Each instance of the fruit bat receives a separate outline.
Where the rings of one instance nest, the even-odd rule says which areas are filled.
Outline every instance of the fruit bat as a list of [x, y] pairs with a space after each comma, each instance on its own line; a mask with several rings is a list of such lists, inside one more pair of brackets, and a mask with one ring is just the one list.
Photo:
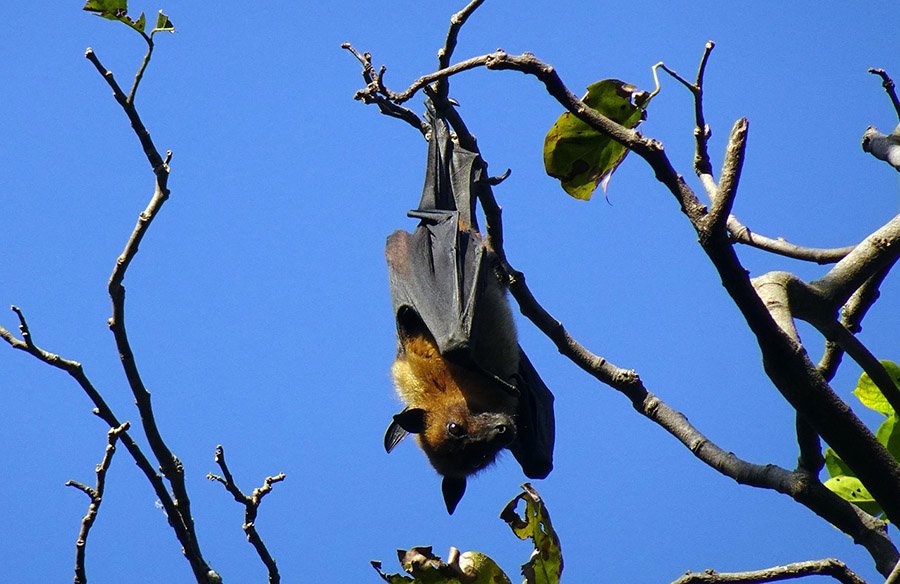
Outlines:
[[551, 472], [554, 435], [553, 397], [519, 345], [511, 309], [500, 277], [498, 257], [479, 233], [475, 213], [477, 190], [488, 187], [485, 164], [478, 155], [455, 144], [446, 122], [427, 101], [430, 134], [425, 185], [419, 206], [407, 215], [420, 220], [412, 234], [400, 229], [388, 237], [386, 248], [392, 304], [397, 327], [398, 349], [392, 371], [397, 393], [406, 406], [390, 423], [383, 441], [388, 453], [408, 434], [413, 433], [435, 470], [442, 476], [442, 493], [448, 511], [451, 515], [465, 492], [467, 478], [492, 464], [500, 450], [509, 448], [529, 478], [544, 478]]

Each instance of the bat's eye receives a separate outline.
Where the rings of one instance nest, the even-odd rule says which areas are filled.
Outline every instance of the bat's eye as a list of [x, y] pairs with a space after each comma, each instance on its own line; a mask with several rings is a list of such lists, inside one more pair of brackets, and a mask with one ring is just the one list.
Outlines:
[[451, 435], [455, 437], [460, 438], [466, 435], [466, 431], [465, 427], [461, 425], [454, 422], [450, 422], [447, 426], [447, 430]]

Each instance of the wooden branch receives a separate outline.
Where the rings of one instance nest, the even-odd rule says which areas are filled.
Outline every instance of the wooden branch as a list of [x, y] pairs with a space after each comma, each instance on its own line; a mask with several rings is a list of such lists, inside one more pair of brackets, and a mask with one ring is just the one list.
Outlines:
[[745, 154], [748, 128], [749, 121], [745, 118], [740, 118], [733, 127], [727, 147], [720, 178], [714, 197], [712, 197], [710, 214], [705, 218], [704, 224], [700, 231], [701, 238], [708, 237], [725, 237], [727, 224], [736, 195]]
[[848, 255], [856, 246], [850, 246], [839, 248], [815, 248], [799, 246], [788, 242], [781, 238], [771, 238], [751, 232], [749, 228], [742, 224], [733, 214], [728, 217], [727, 225], [732, 241], [776, 254], [795, 259], [823, 264], [836, 263]]
[[[450, 24], [444, 45], [438, 52], [438, 68], [443, 69], [449, 66], [452, 55], [456, 47], [459, 33], [470, 16], [483, 4], [484, 0], [472, 0], [468, 5], [451, 17]], [[447, 99], [449, 94], [449, 78], [438, 79], [435, 85], [434, 90], [437, 96], [442, 99]]]
[[71, 486], [85, 493], [89, 497], [90, 502], [87, 514], [84, 516], [76, 543], [76, 554], [74, 584], [87, 584], [87, 579], [85, 565], [85, 556], [87, 540], [90, 530], [96, 519], [104, 495], [106, 475], [110, 467], [115, 450], [115, 445], [120, 435], [128, 429], [130, 423], [126, 422], [122, 425], [108, 430], [108, 440], [103, 458], [96, 468], [96, 480], [94, 488], [75, 481], [67, 481], [65, 486]]
[[[158, 428], [152, 408], [151, 395], [141, 378], [127, 334], [125, 323], [125, 288], [123, 283], [128, 267], [138, 252], [139, 244], [170, 194], [167, 184], [170, 170], [171, 150], [163, 158], [156, 148], [133, 103], [134, 92], [140, 79], [136, 78], [131, 96], [126, 96], [116, 82], [112, 73], [103, 66], [94, 52], [89, 48], [85, 55], [111, 87], [115, 98], [127, 116], [149, 162], [156, 178], [154, 193], [146, 208], [140, 215], [123, 251], [118, 258], [109, 280], [108, 289], [112, 304], [112, 314], [108, 323], [116, 342], [124, 372], [134, 396], [146, 437], [164, 475], [171, 485], [175, 514], [169, 517], [171, 524], [180, 523], [182, 527], [184, 552], [198, 582], [215, 582], [220, 578], [209, 566], [203, 557], [198, 541], [190, 508], [190, 499], [186, 488], [183, 465], [166, 444]], [[140, 72], [141, 74], [151, 53], [149, 51]]]
[[702, 97], [705, 70], [712, 51], [716, 44], [712, 41], [708, 41], [705, 46], [704, 52], [699, 65], [695, 80], [692, 84], [662, 63], [661, 68], [686, 87], [694, 95], [695, 125], [694, 134], [696, 147], [694, 161], [694, 170], [712, 199], [717, 188], [713, 175], [711, 162], [708, 149], [708, 141], [712, 134], [711, 129], [705, 120]]
[[[20, 329], [23, 339], [19, 340], [8, 330], [0, 325], [0, 335], [11, 347], [25, 352], [45, 363], [68, 373], [79, 385], [94, 405], [93, 413], [99, 417], [111, 428], [121, 428], [122, 424], [86, 375], [80, 363], [43, 350], [35, 344], [23, 313], [18, 307], [13, 305], [12, 309], [20, 319]], [[177, 520], [178, 514], [173, 500], [160, 476], [138, 445], [126, 430], [119, 432], [119, 439], [150, 483], [167, 516], [175, 534], [182, 546], [186, 545], [189, 539], [182, 523]]]
[[223, 447], [219, 444], [216, 448], [215, 460], [222, 471], [222, 475], [208, 474], [207, 478], [221, 483], [237, 502], [245, 506], [245, 517], [243, 528], [249, 541], [256, 551], [268, 571], [268, 580], [270, 584], [279, 584], [280, 576], [276, 563], [256, 530], [255, 523], [259, 507], [264, 496], [271, 492], [274, 484], [283, 481], [287, 476], [283, 473], [273, 476], [266, 477], [263, 486], [254, 490], [251, 496], [246, 496], [236, 484], [225, 460]]
[[900, 257], [900, 213], [868, 236], [830, 270], [826, 275], [810, 284], [814, 288], [836, 307], [843, 305], [868, 279], [884, 268], [890, 268]]
[[877, 75], [882, 78], [882, 84], [890, 99], [899, 119], [900, 119], [900, 99], [898, 99], [894, 82], [884, 69], [876, 68], [869, 68], [868, 72], [872, 74]]
[[[376, 92], [366, 93], [357, 98], [368, 104], [372, 103], [376, 104], [384, 115], [403, 120], [420, 132], [426, 138], [430, 127], [413, 111], [394, 103]], [[384, 68], [379, 72], [375, 72], [369, 53], [360, 54], [350, 43], [342, 43], [341, 47], [350, 52], [363, 66], [362, 75], [367, 85], [381, 86]]]
[[821, 560], [796, 563], [759, 570], [746, 572], [722, 573], [711, 570], [707, 570], [701, 573], [688, 572], [672, 584], [764, 583], [801, 578], [808, 576], [830, 576], [843, 584], [866, 584], [866, 582], [853, 572], [842, 562], [836, 559], [830, 558]]

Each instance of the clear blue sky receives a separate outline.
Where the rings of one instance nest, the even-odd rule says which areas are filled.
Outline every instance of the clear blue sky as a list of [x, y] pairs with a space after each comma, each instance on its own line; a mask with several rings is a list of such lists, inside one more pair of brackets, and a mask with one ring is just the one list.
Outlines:
[[[162, 36], [138, 97], [140, 111], [160, 150], [173, 149], [171, 196], [126, 277], [129, 332], [164, 434], [185, 464], [204, 554], [229, 583], [264, 581], [264, 572], [240, 529], [244, 514], [219, 485], [206, 482], [216, 444], [223, 443], [235, 477], [247, 490], [281, 470], [289, 476], [264, 503], [257, 525], [279, 563], [285, 582], [376, 582], [368, 560], [381, 559], [393, 570], [395, 548], [432, 544], [444, 556], [449, 545], [488, 552], [514, 576], [530, 552], [496, 516], [524, 479], [511, 455], [473, 481], [454, 517], [444, 512], [438, 478], [411, 442], [386, 455], [380, 438], [398, 407], [387, 371], [396, 349], [382, 245], [390, 231], [415, 224], [404, 216], [420, 197], [426, 143], [411, 128], [351, 99], [362, 83], [357, 62], [338, 46], [347, 40], [388, 66], [387, 83], [397, 90], [432, 69], [451, 14], [464, 2], [349, 1], [243, 7], [238, 3], [132, 3], [131, 12], [167, 10], [179, 32]], [[748, 154], [735, 212], [752, 230], [812, 246], [853, 244], [898, 212], [898, 173], [860, 151], [860, 137], [868, 124], [887, 132], [897, 120], [879, 81], [865, 69], [882, 66], [900, 80], [895, 3], [818, 4], [697, 2], [628, 4], [562, 0], [526, 3], [489, 0], [464, 29], [456, 55], [462, 58], [495, 50], [531, 51], [554, 65], [576, 95], [599, 78], [616, 77], [650, 88], [650, 66], [658, 60], [692, 76], [707, 39], [717, 42], [707, 73], [706, 105], [716, 165], [734, 119], [750, 118]], [[503, 206], [508, 254], [543, 304], [591, 350], [641, 374], [649, 389], [683, 413], [716, 443], [748, 460], [794, 468], [793, 414], [761, 372], [759, 351], [673, 200], [638, 158], [628, 158], [610, 184], [609, 201], [574, 202], [542, 171], [542, 138], [561, 110], [536, 81], [513, 72], [474, 71], [454, 79], [452, 90], [494, 173], [513, 171], [496, 193]], [[106, 321], [110, 311], [105, 281], [152, 189], [152, 175], [125, 117], [83, 52], [90, 45], [123, 84], [129, 83], [145, 46], [126, 27], [88, 15], [74, 2], [20, 4], [6, 15], [2, 38], [0, 168], [0, 322], [11, 330], [18, 323], [4, 307], [16, 303], [27, 313], [37, 343], [81, 363], [122, 419], [137, 420]], [[872, 561], [850, 539], [783, 495], [742, 487], [704, 466], [660, 429], [633, 411], [625, 398], [583, 374], [522, 318], [521, 341], [557, 398], [556, 468], [549, 478], [534, 484], [545, 498], [563, 543], [566, 582], [669, 582], [687, 569], [741, 570], [835, 555], [875, 581]], [[69, 376], [0, 346], [0, 457], [6, 504], [0, 582], [68, 581], [86, 496], [62, 485], [69, 479], [92, 482], [107, 430]], [[88, 544], [88, 576], [94, 582], [189, 582], [192, 577], [153, 494], [121, 448], [108, 477], [107, 495]], [[687, 91], [667, 77], [642, 131], [659, 139], [692, 185], [692, 105]], [[865, 321], [862, 338], [879, 357], [899, 360], [900, 286], [894, 277]], [[739, 249], [753, 275], [782, 268], [812, 279], [825, 269]], [[860, 370], [848, 360], [833, 386], [848, 399]], [[822, 350], [818, 335], [807, 327], [800, 331], [816, 360]]]

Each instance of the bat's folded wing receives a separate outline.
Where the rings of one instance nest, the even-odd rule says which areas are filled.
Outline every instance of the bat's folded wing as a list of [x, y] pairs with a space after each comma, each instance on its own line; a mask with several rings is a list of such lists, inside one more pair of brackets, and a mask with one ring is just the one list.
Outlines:
[[546, 477], [553, 468], [553, 453], [555, 437], [555, 422], [553, 406], [554, 397], [520, 347], [520, 358], [518, 379], [519, 399], [519, 409], [517, 417], [517, 438], [509, 447], [522, 468], [525, 475], [530, 478], [541, 479]]

